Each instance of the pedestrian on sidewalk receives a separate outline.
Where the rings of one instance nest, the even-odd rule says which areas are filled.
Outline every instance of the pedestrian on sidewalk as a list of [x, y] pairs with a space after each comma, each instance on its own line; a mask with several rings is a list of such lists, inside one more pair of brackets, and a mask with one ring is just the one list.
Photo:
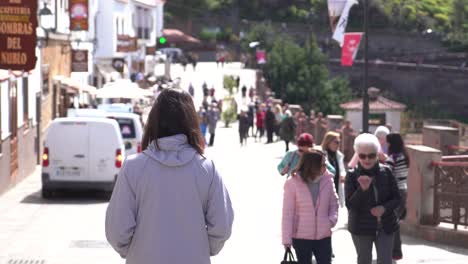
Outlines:
[[377, 263], [382, 264], [391, 264], [393, 251], [394, 235], [398, 228], [398, 220], [394, 211], [398, 208], [401, 203], [401, 199], [396, 180], [389, 166], [381, 165], [378, 160], [378, 154], [380, 150], [380, 143], [376, 136], [366, 133], [358, 136], [355, 140], [354, 147], [359, 159], [358, 165], [347, 174], [345, 182], [346, 206], [348, 209], [348, 229], [351, 234], [356, 251], [358, 264], [372, 264], [372, 249], [374, 243], [377, 251]]
[[196, 111], [192, 99], [189, 94], [179, 89], [165, 89], [159, 96], [150, 112], [142, 143], [143, 153], [130, 156], [123, 164], [107, 209], [105, 224], [106, 238], [115, 251], [130, 264], [170, 263], [177, 264], [195, 263], [200, 264], [210, 263], [210, 257], [218, 254], [231, 234], [233, 219], [233, 210], [228, 192], [213, 161], [204, 157], [204, 143], [200, 130]]
[[247, 88], [244, 84], [241, 89], [241, 94], [242, 98], [246, 98], [247, 92]]
[[265, 127], [265, 119], [266, 115], [265, 106], [264, 104], [260, 104], [257, 108], [256, 115], [256, 129], [255, 138], [256, 140], [259, 135], [260, 143], [264, 135]]
[[269, 105], [265, 116], [265, 125], [267, 132], [267, 144], [272, 143], [273, 143], [273, 135], [275, 130], [276, 118], [271, 105]]
[[295, 135], [296, 125], [292, 116], [292, 114], [290, 110], [289, 109], [285, 111], [285, 116], [283, 120], [280, 125], [280, 134], [286, 145], [286, 152], [290, 151], [289, 150], [289, 143], [293, 141], [294, 141]]
[[[407, 188], [407, 179], [409, 172], [409, 167], [410, 163], [409, 156], [406, 149], [403, 139], [401, 135], [397, 133], [392, 133], [387, 135], [388, 157], [387, 163], [391, 168], [396, 179], [399, 191], [402, 199], [400, 204], [396, 212], [400, 220], [404, 220], [406, 217], [406, 210]], [[400, 260], [403, 258], [402, 245], [400, 230], [396, 230], [395, 234], [393, 250], [393, 260]]]
[[208, 99], [207, 98], [209, 95], [209, 91], [208, 86], [205, 81], [202, 86], [203, 93], [204, 99]]
[[254, 124], [255, 108], [255, 104], [252, 102], [250, 102], [248, 106], [248, 110], [249, 126], [249, 132], [251, 129], [251, 135], [254, 136]]
[[193, 97], [192, 98], [194, 97], [194, 88], [192, 84], [193, 83], [190, 83], [188, 89], [189, 94]]
[[205, 108], [202, 106], [200, 106], [198, 113], [199, 120], [201, 132], [204, 140], [205, 145], [206, 145], [206, 141], [207, 123], [207, 117]]
[[344, 186], [343, 186], [347, 172], [344, 163], [344, 155], [339, 149], [341, 143], [340, 138], [340, 134], [335, 132], [329, 131], [325, 136], [322, 142], [321, 147], [325, 154], [328, 162], [331, 166], [330, 172], [334, 175], [334, 183], [336, 192], [338, 195], [341, 208], [344, 206]]
[[276, 104], [274, 108], [275, 120], [275, 125], [274, 132], [277, 138], [276, 140], [278, 141], [280, 139], [280, 135], [279, 133], [280, 129], [280, 125], [283, 119], [282, 107], [278, 104]]
[[282, 242], [285, 248], [294, 247], [299, 264], [312, 264], [312, 256], [314, 256], [317, 264], [330, 264], [332, 256], [332, 246], [331, 242], [332, 228], [336, 225], [338, 218], [338, 201], [333, 182], [333, 176], [327, 171], [325, 163], [326, 159], [322, 152], [313, 150], [315, 151], [304, 153], [301, 158], [297, 169], [293, 171], [293, 176], [287, 180], [284, 186], [284, 192], [282, 216]]
[[240, 113], [238, 118], [239, 120], [239, 129], [240, 143], [242, 147], [245, 143], [245, 145], [247, 144], [247, 140], [249, 128], [249, 118], [247, 114], [248, 109], [243, 108]]
[[298, 146], [297, 150], [289, 151], [287, 152], [280, 163], [277, 168], [279, 173], [282, 175], [286, 175], [289, 177], [294, 169], [296, 168], [303, 153], [307, 153], [313, 150], [314, 144], [314, 138], [309, 134], [305, 133], [300, 135], [297, 141], [297, 146]]
[[217, 128], [217, 121], [218, 123], [220, 117], [220, 113], [218, 109], [218, 105], [216, 103], [212, 103], [209, 107], [207, 113], [207, 115], [208, 127], [210, 135], [209, 146], [213, 146], [214, 144], [216, 128]]

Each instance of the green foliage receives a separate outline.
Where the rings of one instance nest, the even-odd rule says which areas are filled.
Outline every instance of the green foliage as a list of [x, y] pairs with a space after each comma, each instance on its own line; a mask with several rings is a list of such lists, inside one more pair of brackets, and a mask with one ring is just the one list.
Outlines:
[[217, 36], [217, 33], [204, 29], [199, 33], [198, 38], [199, 36], [200, 40], [210, 42], [216, 40]]
[[294, 104], [301, 104], [305, 110], [315, 109], [323, 112], [326, 114], [337, 114], [342, 112], [339, 105], [352, 97], [348, 82], [344, 79], [329, 79], [329, 74], [326, 64], [327, 59], [318, 47], [315, 37], [312, 35], [303, 49], [290, 39], [278, 33], [271, 50], [267, 51], [268, 60], [264, 70], [265, 75], [269, 85], [276, 94], [287, 102]]
[[236, 85], [236, 81], [234, 77], [235, 76], [231, 76], [225, 75], [223, 79], [223, 83], [224, 87], [228, 92], [231, 97], [236, 91], [235, 92]]
[[233, 122], [237, 119], [237, 113], [235, 107], [232, 105], [231, 104], [222, 114], [222, 118], [225, 123], [225, 127], [229, 127], [229, 124]]

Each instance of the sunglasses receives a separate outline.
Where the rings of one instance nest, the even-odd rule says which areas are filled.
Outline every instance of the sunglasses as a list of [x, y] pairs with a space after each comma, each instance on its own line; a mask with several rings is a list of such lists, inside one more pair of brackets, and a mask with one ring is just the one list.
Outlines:
[[372, 153], [368, 154], [358, 154], [359, 159], [363, 160], [367, 159], [372, 160], [376, 158], [377, 156], [377, 154], [375, 153]]

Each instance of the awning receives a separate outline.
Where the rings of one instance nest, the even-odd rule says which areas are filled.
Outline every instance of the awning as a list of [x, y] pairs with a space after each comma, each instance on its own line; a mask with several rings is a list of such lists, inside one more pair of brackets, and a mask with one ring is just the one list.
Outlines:
[[119, 79], [123, 78], [122, 77], [121, 73], [117, 71], [116, 70], [111, 64], [111, 62], [106, 63], [104, 62], [99, 62], [95, 64], [99, 73], [104, 77], [105, 77], [106, 81], [111, 81]]
[[74, 93], [78, 92], [82, 92], [87, 93], [91, 95], [95, 95], [97, 90], [96, 87], [87, 84], [83, 84], [73, 80], [71, 78], [67, 77], [59, 76], [57, 76], [53, 78], [55, 81], [59, 81], [61, 85], [65, 86], [68, 92]]

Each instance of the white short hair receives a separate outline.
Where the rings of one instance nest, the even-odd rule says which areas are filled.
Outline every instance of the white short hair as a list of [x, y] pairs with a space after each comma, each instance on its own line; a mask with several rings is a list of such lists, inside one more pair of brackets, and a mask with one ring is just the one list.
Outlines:
[[386, 137], [389, 133], [390, 135], [390, 130], [385, 126], [380, 126], [375, 130], [374, 135], [379, 138]]
[[357, 137], [356, 138], [354, 142], [354, 148], [355, 152], [358, 152], [358, 150], [360, 147], [367, 146], [371, 147], [376, 151], [374, 152], [379, 153], [381, 148], [378, 138], [375, 135], [367, 133], [362, 133], [364, 134], [361, 134]]

